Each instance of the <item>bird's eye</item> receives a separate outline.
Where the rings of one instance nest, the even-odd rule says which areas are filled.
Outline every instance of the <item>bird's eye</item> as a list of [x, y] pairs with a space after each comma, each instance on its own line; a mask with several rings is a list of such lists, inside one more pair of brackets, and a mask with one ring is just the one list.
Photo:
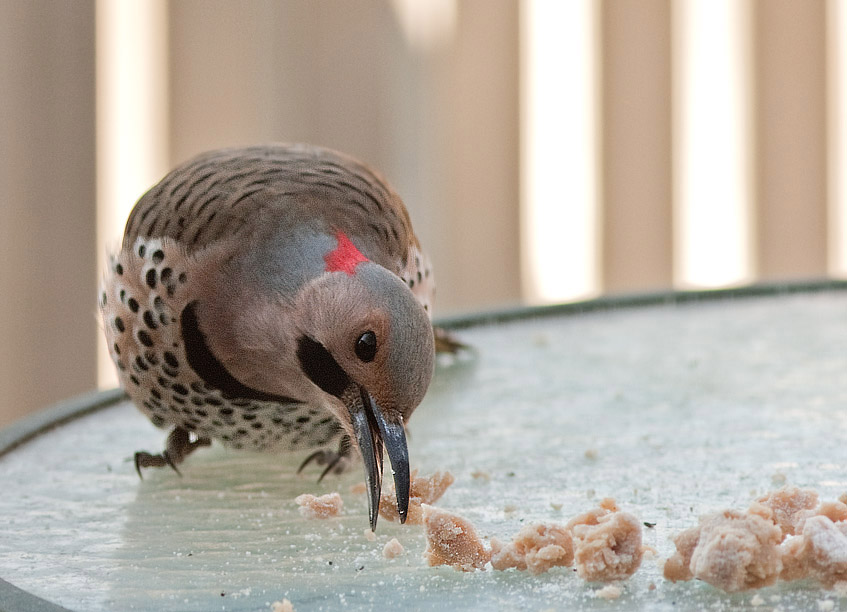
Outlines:
[[374, 359], [377, 348], [377, 341], [375, 333], [371, 331], [367, 331], [361, 335], [357, 341], [355, 349], [356, 355], [364, 362], [370, 362]]

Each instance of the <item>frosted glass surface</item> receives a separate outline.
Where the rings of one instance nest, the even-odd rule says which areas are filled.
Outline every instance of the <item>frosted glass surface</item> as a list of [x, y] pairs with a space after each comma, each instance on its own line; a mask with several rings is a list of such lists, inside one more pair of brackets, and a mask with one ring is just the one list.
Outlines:
[[[440, 365], [432, 389], [410, 423], [411, 464], [424, 472], [449, 469], [457, 479], [438, 505], [471, 519], [483, 536], [511, 537], [525, 522], [564, 521], [610, 495], [626, 510], [656, 527], [644, 529], [645, 543], [659, 550], [658, 560], [646, 560], [615, 603], [592, 597], [599, 585], [586, 584], [569, 568], [537, 576], [515, 571], [466, 573], [425, 566], [423, 529], [380, 521], [375, 543], [363, 537], [368, 518], [364, 496], [349, 492], [362, 479], [360, 467], [316, 484], [317, 468], [295, 477], [302, 454], [275, 456], [214, 447], [200, 450], [184, 464], [182, 479], [169, 470], [148, 470], [140, 482], [129, 459], [135, 450], [160, 451], [166, 437], [126, 402], [87, 416], [41, 436], [0, 459], [0, 576], [19, 587], [73, 610], [269, 611], [271, 602], [288, 597], [298, 611], [340, 609], [705, 610], [817, 610], [819, 601], [847, 602], [806, 582], [760, 590], [764, 604], [754, 607], [751, 593], [728, 596], [701, 582], [671, 584], [661, 578], [660, 562], [673, 553], [672, 534], [695, 523], [698, 515], [727, 507], [746, 508], [753, 498], [786, 483], [815, 488], [827, 500], [847, 492], [847, 294], [832, 293], [636, 308], [530, 320], [464, 330], [460, 337], [477, 348], [476, 357]], [[303, 492], [323, 493], [339, 490], [345, 502], [343, 517], [323, 521], [302, 519], [292, 498]], [[407, 552], [393, 561], [382, 558], [382, 546], [396, 536]], [[476, 470], [488, 473], [490, 480], [471, 477]]]

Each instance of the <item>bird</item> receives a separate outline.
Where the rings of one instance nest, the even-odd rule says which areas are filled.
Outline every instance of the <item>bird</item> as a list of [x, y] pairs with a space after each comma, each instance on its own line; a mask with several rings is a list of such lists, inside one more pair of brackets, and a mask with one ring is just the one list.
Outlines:
[[120, 249], [110, 257], [98, 301], [106, 340], [121, 385], [138, 409], [158, 427], [170, 430], [162, 453], [137, 451], [135, 469], [170, 466], [176, 471], [190, 453], [217, 440], [232, 448], [279, 452], [314, 449], [300, 468], [312, 462], [327, 466], [322, 475], [345, 468], [358, 453], [364, 465], [371, 529], [376, 529], [385, 451], [391, 463], [401, 523], [407, 515], [410, 485], [406, 424], [426, 393], [434, 372], [436, 340], [432, 324], [435, 283], [430, 260], [420, 245], [404, 203], [382, 175], [358, 159], [330, 149], [308, 144], [268, 144], [215, 150], [198, 155], [172, 170], [138, 200], [128, 217]]

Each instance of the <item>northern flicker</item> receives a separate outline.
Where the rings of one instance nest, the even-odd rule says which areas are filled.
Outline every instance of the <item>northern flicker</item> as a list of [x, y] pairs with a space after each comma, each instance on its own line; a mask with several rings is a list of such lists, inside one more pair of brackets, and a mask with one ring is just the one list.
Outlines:
[[434, 291], [434, 278], [401, 199], [378, 173], [349, 156], [308, 145], [272, 145], [218, 150], [201, 155], [174, 169], [138, 201], [128, 219], [120, 252], [111, 259], [100, 300], [106, 339], [124, 390], [156, 426], [172, 429], [162, 454], [135, 453], [136, 468], [176, 466], [192, 451], [217, 439], [234, 448], [278, 451], [316, 449], [309, 458], [336, 470], [351, 452], [354, 441], [364, 462], [371, 528], [375, 527], [382, 477], [383, 446], [391, 462], [401, 519], [405, 519], [409, 494], [409, 461], [404, 427], [428, 388], [434, 365], [434, 339], [430, 316]]

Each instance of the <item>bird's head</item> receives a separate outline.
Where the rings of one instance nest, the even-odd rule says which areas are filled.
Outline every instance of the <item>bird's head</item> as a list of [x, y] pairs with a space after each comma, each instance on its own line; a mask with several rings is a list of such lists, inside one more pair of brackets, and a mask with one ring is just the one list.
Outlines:
[[428, 315], [402, 280], [382, 266], [363, 260], [348, 268], [326, 272], [306, 285], [299, 293], [296, 300], [301, 322], [297, 344], [297, 358], [304, 373], [315, 385], [328, 395], [338, 420], [358, 446], [364, 462], [371, 528], [375, 528], [381, 489], [383, 446], [387, 451], [392, 467], [401, 522], [405, 521], [409, 498], [409, 461], [404, 425], [423, 398], [432, 377], [434, 365], [434, 344], [432, 328]]

